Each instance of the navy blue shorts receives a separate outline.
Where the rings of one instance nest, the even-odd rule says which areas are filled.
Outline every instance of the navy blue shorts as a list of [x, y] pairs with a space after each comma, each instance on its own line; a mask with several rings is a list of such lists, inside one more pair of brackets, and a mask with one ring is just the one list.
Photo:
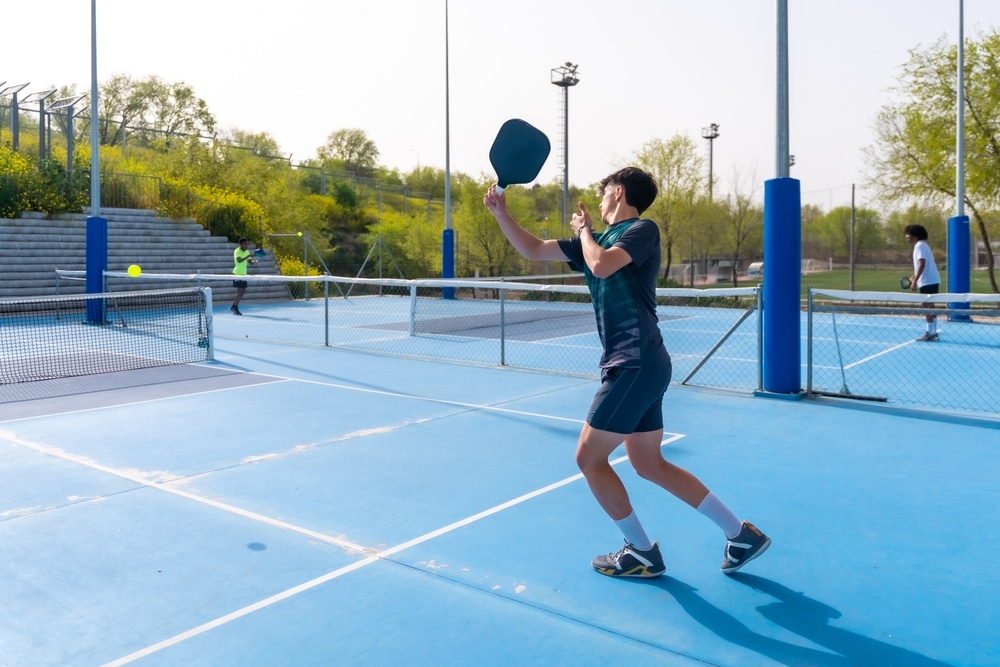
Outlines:
[[637, 368], [609, 368], [602, 371], [602, 384], [595, 396], [586, 421], [592, 428], [617, 433], [626, 434], [655, 431], [663, 428], [662, 400], [672, 375], [672, 366], [669, 362], [665, 365]]
[[245, 280], [234, 280], [232, 284], [234, 288], [241, 289], [246, 289], [249, 283]]

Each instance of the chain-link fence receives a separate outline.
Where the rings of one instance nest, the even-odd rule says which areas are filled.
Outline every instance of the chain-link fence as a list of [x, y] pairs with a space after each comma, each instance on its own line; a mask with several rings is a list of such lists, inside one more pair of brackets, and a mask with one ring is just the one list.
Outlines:
[[[246, 304], [241, 317], [217, 305], [212, 324], [215, 338], [337, 348], [369, 353], [597, 377], [601, 346], [586, 285], [539, 284], [502, 280], [427, 280], [373, 279], [327, 276], [249, 276], [249, 284], [277, 281], [289, 286], [288, 294], [302, 294], [305, 281], [312, 297]], [[946, 294], [930, 295], [809, 289], [805, 314], [803, 377], [806, 396], [827, 396], [934, 411], [998, 417], [1000, 409], [1000, 294]], [[763, 365], [762, 322], [756, 288], [697, 289], [657, 289], [659, 327], [674, 364], [673, 384], [752, 392], [760, 389]], [[166, 286], [229, 286], [232, 275], [142, 273], [137, 279], [122, 272], [105, 272], [108, 291]], [[926, 341], [927, 315], [933, 315], [936, 336]]]
[[943, 261], [945, 248], [943, 232], [946, 216], [943, 212], [923, 211], [910, 213], [919, 217], [911, 220], [904, 215], [892, 214], [887, 217], [877, 206], [869, 194], [854, 184], [802, 192], [802, 273], [806, 275], [817, 272], [837, 272], [843, 275], [838, 288], [850, 290], [863, 289], [854, 283], [858, 272], [886, 269], [897, 269], [902, 272], [911, 271], [911, 251], [902, 234], [902, 230], [907, 222], [918, 222], [927, 226], [935, 240], [935, 249]]
[[[971, 294], [959, 295], [930, 295], [828, 290], [809, 290], [807, 334], [807, 393], [920, 408], [981, 414], [1000, 415], [1000, 295]], [[934, 317], [933, 323], [927, 323], [928, 314]]]

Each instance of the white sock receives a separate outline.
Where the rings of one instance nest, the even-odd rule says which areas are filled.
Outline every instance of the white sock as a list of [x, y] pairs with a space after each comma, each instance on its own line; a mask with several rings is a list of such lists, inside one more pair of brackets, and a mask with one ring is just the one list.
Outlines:
[[936, 323], [936, 319], [933, 319], [932, 321], [927, 324], [927, 329], [928, 333], [933, 334], [935, 334], [937, 329]]
[[621, 531], [626, 541], [634, 546], [639, 550], [646, 551], [652, 548], [652, 544], [645, 532], [634, 511], [629, 516], [621, 520], [613, 521]]
[[698, 506], [697, 511], [712, 520], [716, 525], [722, 529], [728, 539], [736, 537], [740, 532], [742, 528], [742, 523], [711, 491]]

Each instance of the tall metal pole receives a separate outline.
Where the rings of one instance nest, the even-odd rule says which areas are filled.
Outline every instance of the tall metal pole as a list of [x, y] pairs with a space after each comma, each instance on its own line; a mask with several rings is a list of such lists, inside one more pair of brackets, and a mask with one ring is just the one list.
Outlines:
[[551, 69], [551, 83], [561, 88], [561, 93], [563, 97], [563, 138], [562, 142], [563, 156], [563, 188], [561, 208], [562, 224], [568, 223], [569, 215], [569, 199], [568, 160], [568, 90], [579, 82], [579, 78], [576, 72], [578, 66], [568, 61], [563, 66]]
[[716, 122], [709, 125], [709, 126], [702, 128], [702, 136], [709, 141], [709, 174], [708, 193], [709, 203], [713, 198], [713, 184], [714, 180], [713, 163], [714, 141], [719, 135], [719, 126]]
[[776, 153], [776, 178], [788, 178], [790, 173], [789, 122], [788, 40], [788, 0], [777, 0], [777, 130]]
[[[449, 45], [448, 0], [445, 0], [445, 111], [446, 129], [445, 152], [445, 193], [444, 212], [445, 222], [442, 239], [442, 278], [454, 278], [454, 233], [451, 223], [451, 192], [450, 169], [450, 116]], [[446, 299], [454, 298], [454, 288], [443, 288], [442, 297]]]
[[92, 43], [91, 54], [91, 107], [90, 111], [91, 123], [91, 216], [98, 217], [100, 212], [100, 197], [98, 125], [98, 89], [97, 66], [97, 33], [96, 0], [91, 0], [92, 17], [91, 36]]
[[569, 195], [568, 190], [569, 186], [568, 173], [568, 96], [569, 87], [563, 87], [563, 174], [562, 211], [562, 223], [565, 224], [569, 218]]
[[445, 0], [445, 114], [446, 127], [445, 144], [445, 230], [451, 230], [451, 213], [450, 206], [451, 194], [450, 171], [450, 92], [449, 69], [449, 45], [448, 0]]
[[[104, 292], [104, 273], [108, 267], [108, 220], [100, 216], [99, 155], [97, 120], [98, 97], [97, 90], [97, 37], [96, 0], [91, 0], [92, 21], [91, 30], [92, 51], [91, 76], [91, 212], [86, 221], [86, 291], [89, 294]], [[104, 324], [104, 299], [90, 299], [87, 303], [87, 321], [92, 324]]]
[[964, 93], [964, 0], [959, 0], [959, 21], [957, 59], [957, 89], [956, 112], [957, 116], [956, 147], [956, 217], [964, 216], [964, 136], [965, 132]]
[[774, 393], [801, 394], [801, 195], [799, 181], [789, 177], [790, 167], [788, 122], [789, 96], [788, 65], [788, 0], [777, 0], [777, 99], [776, 178], [764, 182], [764, 242], [765, 280], [763, 284], [763, 353], [762, 382], [764, 391]]
[[[968, 293], [971, 289], [971, 258], [974, 248], [969, 220], [964, 211], [965, 182], [964, 173], [964, 136], [965, 132], [964, 109], [964, 2], [959, 0], [959, 23], [957, 48], [956, 99], [956, 197], [955, 216], [949, 219], [947, 252], [948, 256], [948, 293]], [[963, 312], [953, 312], [949, 316], [950, 321], [970, 321], [970, 316]], [[949, 307], [954, 311], [968, 310], [971, 305], [967, 302], [949, 303]]]

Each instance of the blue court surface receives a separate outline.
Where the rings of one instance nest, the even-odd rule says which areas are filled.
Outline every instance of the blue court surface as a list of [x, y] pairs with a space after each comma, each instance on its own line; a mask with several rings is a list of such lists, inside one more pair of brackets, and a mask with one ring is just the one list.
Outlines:
[[724, 537], [712, 523], [616, 461], [641, 520], [663, 549], [668, 573], [654, 580], [615, 580], [593, 572], [590, 559], [620, 547], [621, 536], [596, 503], [574, 465], [573, 452], [597, 379], [245, 341], [218, 340], [215, 362], [41, 383], [0, 403], [0, 665], [758, 665], [885, 666], [994, 665], [1000, 663], [999, 530], [1000, 429], [997, 421], [935, 417], [834, 400], [786, 400], [675, 385], [666, 395], [666, 457], [696, 474], [741, 517], [751, 520], [774, 540], [769, 551], [732, 577], [720, 573]]

